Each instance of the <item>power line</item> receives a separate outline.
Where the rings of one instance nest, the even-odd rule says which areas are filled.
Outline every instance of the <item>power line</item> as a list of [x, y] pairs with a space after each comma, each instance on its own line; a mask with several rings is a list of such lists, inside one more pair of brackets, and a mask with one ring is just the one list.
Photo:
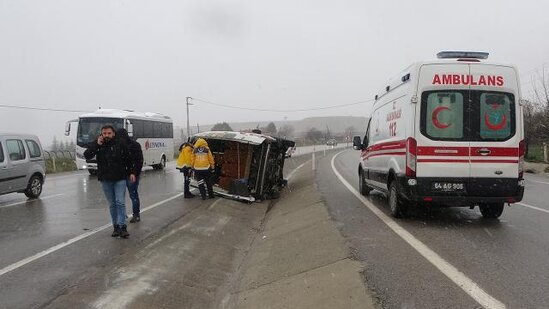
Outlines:
[[91, 111], [75, 110], [56, 109], [50, 108], [42, 108], [36, 107], [22, 106], [10, 105], [0, 104], [0, 108], [11, 108], [16, 109], [35, 110], [45, 111], [62, 112], [67, 112], [82, 113], [89, 112]]
[[216, 103], [198, 98], [194, 97], [191, 99], [216, 106], [235, 109], [246, 110], [250, 111], [273, 112], [298, 112], [309, 111], [322, 110], [339, 108], [349, 106], [355, 105], [362, 104], [374, 101], [374, 99], [367, 100], [344, 104], [336, 105], [321, 107], [310, 108], [298, 109], [264, 109], [236, 106], [228, 105], [224, 104]]

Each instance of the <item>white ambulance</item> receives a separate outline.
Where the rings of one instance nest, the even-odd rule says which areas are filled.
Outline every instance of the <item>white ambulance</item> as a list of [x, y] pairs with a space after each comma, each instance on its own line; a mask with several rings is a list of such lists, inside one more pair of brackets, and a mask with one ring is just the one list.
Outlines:
[[361, 150], [361, 159], [358, 167], [359, 187], [362, 194], [367, 195], [373, 188], [387, 193], [391, 214], [396, 217], [404, 216], [411, 205], [478, 206], [484, 218], [498, 218], [502, 213], [505, 203], [515, 203], [522, 199], [524, 190], [523, 165], [525, 150], [523, 123], [523, 110], [517, 70], [511, 65], [486, 62], [489, 53], [477, 52], [452, 52], [439, 52], [437, 60], [416, 63], [407, 68], [394, 80], [390, 81], [375, 99], [372, 112], [364, 139], [355, 136], [353, 142], [354, 149]]

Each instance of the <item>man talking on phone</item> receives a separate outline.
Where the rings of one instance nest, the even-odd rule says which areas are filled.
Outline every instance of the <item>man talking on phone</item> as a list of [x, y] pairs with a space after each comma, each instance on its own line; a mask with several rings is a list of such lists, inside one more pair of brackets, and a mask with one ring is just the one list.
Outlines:
[[84, 153], [84, 157], [89, 160], [96, 156], [98, 171], [98, 179], [101, 183], [106, 198], [109, 203], [111, 218], [113, 224], [114, 230], [111, 236], [114, 237], [128, 238], [129, 234], [127, 230], [126, 221], [125, 195], [126, 185], [126, 180], [128, 177], [130, 182], [136, 182], [136, 177], [132, 171], [132, 164], [128, 149], [125, 143], [116, 138], [114, 125], [106, 125], [101, 128], [101, 133], [95, 142], [90, 143]]

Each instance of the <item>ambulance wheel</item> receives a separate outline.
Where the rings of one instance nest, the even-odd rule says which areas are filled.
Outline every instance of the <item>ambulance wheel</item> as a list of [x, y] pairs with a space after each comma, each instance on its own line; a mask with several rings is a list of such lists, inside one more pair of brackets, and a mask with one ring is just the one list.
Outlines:
[[406, 216], [407, 210], [403, 200], [402, 199], [399, 195], [397, 187], [396, 181], [392, 181], [389, 186], [388, 199], [390, 210], [391, 215], [396, 218], [401, 218]]
[[361, 170], [359, 174], [359, 192], [364, 196], [365, 196], [369, 195], [372, 190], [366, 183], [365, 180], [363, 171]]
[[499, 218], [501, 215], [503, 211], [504, 207], [504, 203], [488, 203], [484, 204], [479, 204], [480, 211], [482, 215], [485, 219], [492, 219]]

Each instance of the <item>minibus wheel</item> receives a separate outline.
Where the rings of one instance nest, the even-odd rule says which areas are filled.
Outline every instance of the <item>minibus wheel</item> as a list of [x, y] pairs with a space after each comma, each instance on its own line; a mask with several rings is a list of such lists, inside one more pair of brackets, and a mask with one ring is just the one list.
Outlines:
[[397, 185], [395, 180], [392, 180], [389, 186], [388, 199], [388, 201], [391, 215], [396, 218], [401, 218], [405, 216], [406, 214], [406, 206], [403, 201], [398, 192]]
[[504, 207], [504, 203], [502, 202], [500, 203], [492, 203], [480, 204], [479, 207], [480, 211], [482, 215], [485, 219], [492, 219], [499, 218], [501, 215], [503, 211]]

